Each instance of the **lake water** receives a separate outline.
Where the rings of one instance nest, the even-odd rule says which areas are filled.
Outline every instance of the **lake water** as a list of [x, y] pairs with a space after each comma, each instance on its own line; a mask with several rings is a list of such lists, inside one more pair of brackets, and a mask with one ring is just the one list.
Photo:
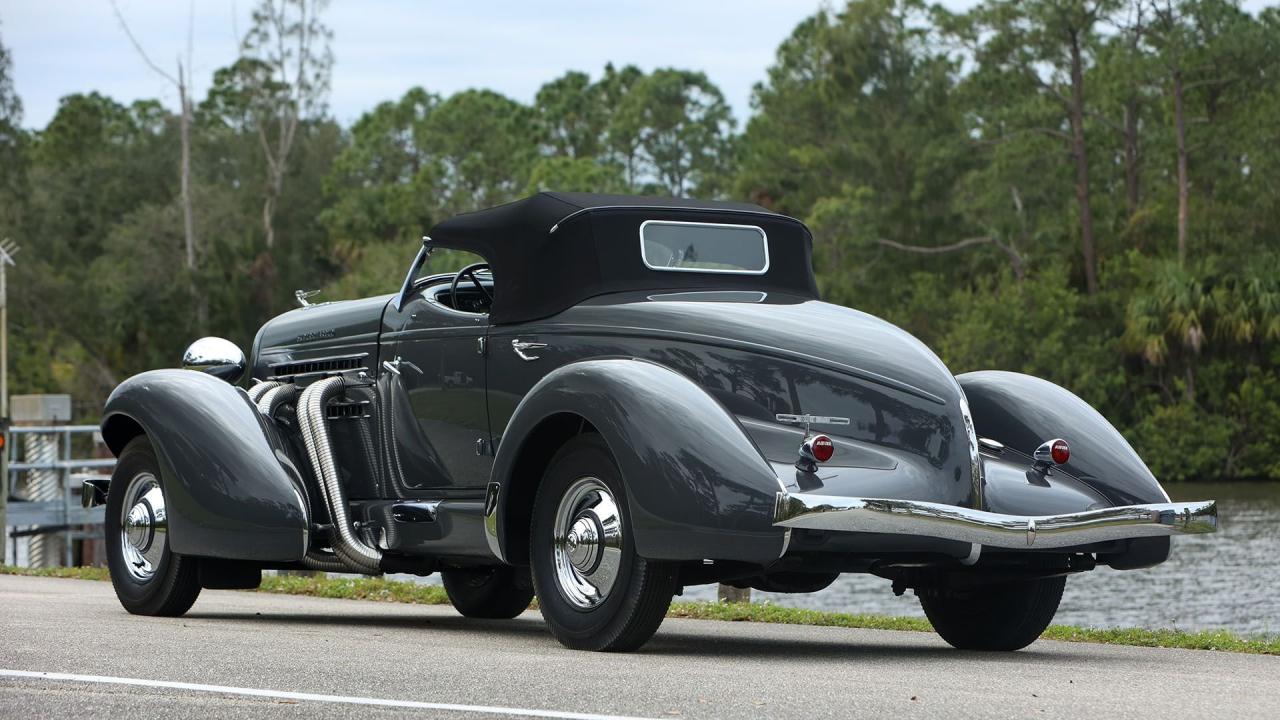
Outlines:
[[[1254, 484], [1195, 484], [1171, 485], [1166, 488], [1175, 501], [1214, 499], [1219, 501], [1219, 531], [1209, 535], [1174, 537], [1171, 559], [1153, 569], [1118, 572], [1101, 566], [1094, 571], [1070, 576], [1055, 622], [1088, 627], [1129, 627], [1194, 629], [1227, 629], [1248, 634], [1280, 634], [1280, 483]], [[817, 593], [800, 595], [752, 592], [752, 601], [833, 611], [924, 617], [917, 600], [911, 592], [895, 598], [887, 580], [867, 575], [843, 575], [830, 587]], [[714, 585], [687, 589], [685, 599], [715, 599]]]

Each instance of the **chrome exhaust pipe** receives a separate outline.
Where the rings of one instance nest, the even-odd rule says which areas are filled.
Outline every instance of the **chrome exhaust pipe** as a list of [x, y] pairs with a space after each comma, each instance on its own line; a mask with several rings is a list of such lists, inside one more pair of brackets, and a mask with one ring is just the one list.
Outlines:
[[[272, 419], [281, 405], [295, 400], [299, 394], [299, 388], [293, 384], [281, 383], [260, 393], [257, 403], [258, 410], [267, 418]], [[312, 549], [309, 548], [301, 563], [309, 569], [317, 571], [346, 573], [353, 572], [364, 572], [361, 568], [351, 566], [335, 555]]]
[[[304, 389], [297, 405], [297, 418], [302, 431], [303, 440], [332, 521], [334, 536], [332, 542], [334, 553], [333, 560], [326, 556], [308, 553], [307, 562], [329, 566], [335, 560], [347, 565], [342, 571], [376, 574], [381, 574], [381, 551], [366, 544], [356, 537], [351, 525], [345, 495], [336, 469], [325, 414], [325, 407], [328, 401], [343, 389], [345, 383], [341, 377], [331, 377], [316, 382]], [[320, 569], [340, 571], [330, 567], [314, 567]]]
[[281, 384], [269, 389], [261, 394], [256, 403], [259, 411], [268, 418], [272, 418], [279, 406], [296, 398], [298, 394], [298, 386], [291, 384]]
[[252, 386], [246, 391], [251, 401], [256, 405], [261, 397], [268, 392], [284, 384], [277, 381], [263, 381]]

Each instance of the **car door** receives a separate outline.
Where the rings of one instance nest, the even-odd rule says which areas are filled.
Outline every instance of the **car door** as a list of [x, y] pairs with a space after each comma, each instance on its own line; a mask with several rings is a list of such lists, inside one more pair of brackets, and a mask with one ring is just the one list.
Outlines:
[[383, 416], [381, 424], [387, 435], [391, 485], [401, 497], [466, 497], [482, 495], [492, 465], [486, 399], [486, 379], [483, 345], [489, 318], [484, 314], [456, 311], [437, 300], [439, 285], [416, 290], [400, 308], [388, 307], [384, 322], [379, 385]]

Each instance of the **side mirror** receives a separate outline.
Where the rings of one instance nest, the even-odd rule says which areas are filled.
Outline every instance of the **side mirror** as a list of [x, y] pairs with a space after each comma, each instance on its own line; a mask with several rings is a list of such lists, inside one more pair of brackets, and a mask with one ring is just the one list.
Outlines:
[[247, 365], [245, 355], [234, 343], [222, 338], [209, 336], [199, 339], [187, 347], [182, 359], [182, 368], [206, 373], [232, 384], [236, 383], [243, 375]]

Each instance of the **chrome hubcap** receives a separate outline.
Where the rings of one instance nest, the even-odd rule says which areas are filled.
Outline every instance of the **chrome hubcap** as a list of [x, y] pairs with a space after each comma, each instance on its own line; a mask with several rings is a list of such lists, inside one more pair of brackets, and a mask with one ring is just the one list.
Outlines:
[[163, 494], [158, 481], [152, 473], [144, 472], [133, 477], [127, 486], [122, 507], [121, 528], [121, 545], [125, 565], [132, 577], [141, 582], [147, 582], [154, 576], [167, 542], [167, 518]]
[[586, 477], [576, 480], [567, 490], [558, 507], [555, 520], [553, 544], [557, 586], [563, 597], [575, 608], [587, 610], [604, 603], [616, 582], [621, 562], [623, 534], [621, 513], [609, 489], [597, 478]]

